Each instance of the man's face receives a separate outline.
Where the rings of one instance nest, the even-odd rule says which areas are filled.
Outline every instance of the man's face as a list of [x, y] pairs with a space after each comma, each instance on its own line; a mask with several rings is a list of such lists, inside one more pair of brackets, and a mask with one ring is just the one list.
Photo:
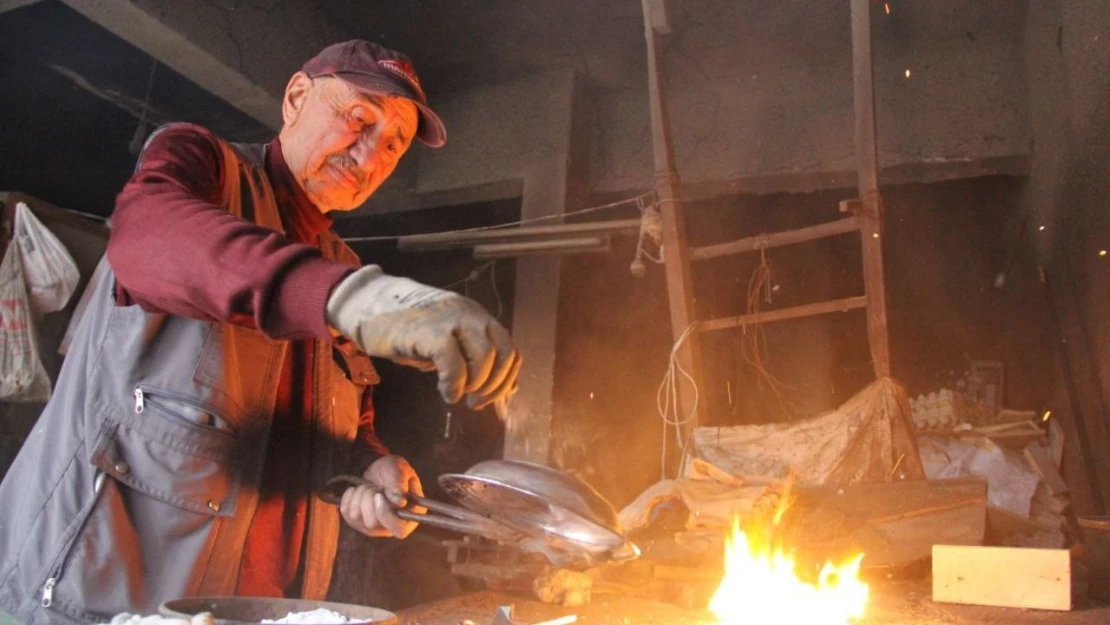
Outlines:
[[362, 93], [342, 80], [331, 77], [310, 78], [300, 73], [294, 76], [287, 88], [283, 108], [285, 123], [280, 136], [286, 162], [307, 195], [322, 212], [354, 209], [362, 205], [393, 171], [400, 158], [410, 146], [418, 126], [418, 116], [415, 104], [407, 99]]

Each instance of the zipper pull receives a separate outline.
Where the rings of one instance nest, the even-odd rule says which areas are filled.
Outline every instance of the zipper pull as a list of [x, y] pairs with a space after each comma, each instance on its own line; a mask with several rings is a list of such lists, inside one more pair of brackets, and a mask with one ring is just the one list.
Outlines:
[[53, 594], [56, 581], [56, 577], [50, 577], [46, 581], [43, 592], [41, 603], [42, 607], [47, 608], [52, 605]]
[[135, 406], [135, 412], [140, 414], [144, 412], [145, 405], [144, 400], [144, 394], [141, 388], [134, 388]]

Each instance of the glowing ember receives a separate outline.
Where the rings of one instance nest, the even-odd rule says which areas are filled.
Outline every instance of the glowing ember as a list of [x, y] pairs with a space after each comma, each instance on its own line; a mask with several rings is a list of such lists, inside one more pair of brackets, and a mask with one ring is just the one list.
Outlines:
[[725, 575], [709, 606], [714, 615], [725, 625], [846, 625], [857, 622], [863, 616], [870, 590], [858, 577], [862, 555], [839, 567], [826, 562], [814, 585], [802, 580], [796, 575], [794, 559], [778, 550], [759, 545], [759, 540], [751, 540], [741, 529], [738, 520], [734, 519], [731, 538], [726, 539]]

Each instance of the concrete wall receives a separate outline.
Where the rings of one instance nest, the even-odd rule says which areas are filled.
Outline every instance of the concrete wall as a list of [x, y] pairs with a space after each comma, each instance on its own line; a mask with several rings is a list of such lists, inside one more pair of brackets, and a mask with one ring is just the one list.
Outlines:
[[1107, 410], [1110, 387], [1110, 256], [1099, 256], [1101, 250], [1110, 249], [1110, 212], [1105, 199], [1110, 195], [1110, 49], [1110, 13], [1105, 2], [1094, 0], [1030, 0], [1026, 37], [1031, 128], [1035, 149], [1026, 202], [1035, 227], [1030, 234], [1047, 278], [1059, 326], [1058, 354], [1068, 375], [1062, 392], [1070, 398], [1067, 457], [1069, 476], [1092, 474], [1093, 484], [1082, 484], [1090, 498], [1080, 501], [1086, 512], [1110, 507], [1110, 439], [1110, 415]]
[[[791, 10], [769, 10], [763, 3], [713, 2], [676, 4], [678, 30], [665, 40], [667, 77], [678, 167], [686, 183], [774, 174], [854, 170], [851, 40], [848, 2], [785, 3]], [[881, 166], [971, 160], [1025, 154], [1029, 148], [1025, 119], [1021, 15], [987, 3], [893, 3], [889, 16], [875, 3], [872, 14], [876, 105]], [[646, 97], [638, 92], [606, 94], [599, 99], [601, 127], [596, 135], [593, 189], [607, 191], [641, 187], [650, 175], [650, 139]]]
[[[803, 175], [854, 170], [851, 46], [848, 2], [785, 2], [768, 11], [763, 4], [714, 0], [703, 3], [676, 3], [675, 32], [665, 39], [667, 83], [678, 166], [684, 182], [693, 184], [782, 174]], [[876, 103], [881, 167], [911, 164], [961, 164], [1029, 155], [1023, 39], [1024, 13], [1019, 4], [971, 3], [893, 3], [889, 16], [876, 4], [873, 20]], [[542, 76], [512, 83], [457, 92], [443, 99], [432, 104], [444, 114], [450, 138], [446, 149], [416, 153], [418, 174], [408, 188], [418, 194], [489, 183], [561, 148], [570, 84], [565, 78]], [[589, 189], [596, 193], [621, 192], [651, 186], [651, 147], [645, 74], [636, 90], [594, 91], [586, 100], [598, 122], [592, 126]], [[417, 205], [413, 200], [385, 196], [368, 208], [372, 212]], [[793, 188], [787, 177], [780, 190]], [[642, 74], [640, 65], [627, 69]]]

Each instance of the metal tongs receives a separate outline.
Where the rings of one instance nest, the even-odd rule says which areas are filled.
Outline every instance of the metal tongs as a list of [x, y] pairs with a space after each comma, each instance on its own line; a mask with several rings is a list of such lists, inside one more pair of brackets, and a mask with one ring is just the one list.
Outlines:
[[[639, 550], [624, 538], [616, 511], [609, 502], [582, 480], [565, 472], [542, 465], [508, 460], [492, 460], [477, 463], [465, 473], [450, 473], [439, 476], [438, 483], [457, 505], [408, 494], [406, 506], [395, 509], [400, 518], [512, 545], [526, 552], [539, 553], [558, 566], [565, 566], [631, 559], [639, 556]], [[338, 503], [347, 487], [367, 485], [381, 493], [380, 487], [356, 476], [341, 475], [329, 480], [322, 496], [327, 502]], [[423, 507], [427, 512], [420, 512], [414, 507]]]
[[[407, 506], [393, 508], [399, 518], [464, 534], [478, 536], [492, 540], [507, 543], [518, 543], [525, 538], [522, 534], [502, 524], [459, 506], [405, 493]], [[343, 473], [326, 481], [325, 489], [320, 495], [322, 500], [331, 504], [339, 505], [344, 491], [349, 487], [368, 486], [377, 493], [385, 492], [380, 486], [358, 476]], [[427, 512], [417, 512], [413, 507], [423, 507]]]

